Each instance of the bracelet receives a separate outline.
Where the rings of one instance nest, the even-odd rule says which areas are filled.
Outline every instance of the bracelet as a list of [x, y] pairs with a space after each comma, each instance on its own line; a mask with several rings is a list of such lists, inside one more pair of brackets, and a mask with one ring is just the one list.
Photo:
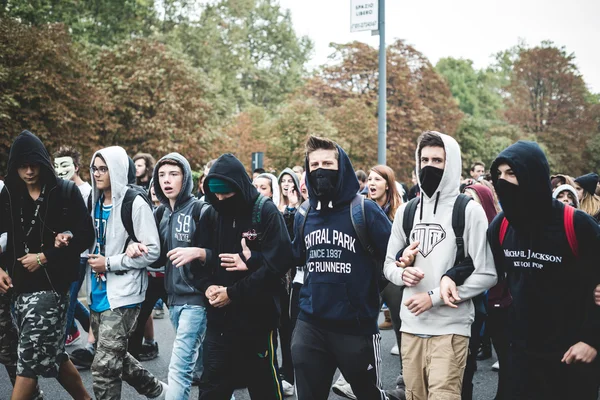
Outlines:
[[111, 272], [110, 267], [110, 260], [107, 256], [105, 259], [105, 264], [106, 264], [105, 266], [107, 271], [110, 272]]
[[39, 266], [43, 266], [43, 265], [40, 258], [40, 253], [37, 253], [36, 255], [36, 259]]

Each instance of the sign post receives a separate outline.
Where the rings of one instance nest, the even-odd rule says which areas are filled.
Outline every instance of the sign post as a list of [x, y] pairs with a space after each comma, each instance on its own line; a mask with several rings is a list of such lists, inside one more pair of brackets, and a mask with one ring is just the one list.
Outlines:
[[378, 79], [379, 83], [378, 98], [378, 164], [386, 165], [386, 132], [387, 128], [386, 113], [386, 89], [387, 85], [386, 72], [385, 22], [385, 0], [350, 0], [351, 4], [351, 32], [356, 32], [370, 30], [374, 34], [379, 34], [380, 39], [379, 44], [379, 70]]

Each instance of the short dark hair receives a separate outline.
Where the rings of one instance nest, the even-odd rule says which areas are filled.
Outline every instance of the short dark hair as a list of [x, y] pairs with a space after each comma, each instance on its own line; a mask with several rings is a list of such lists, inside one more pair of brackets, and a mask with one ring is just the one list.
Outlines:
[[254, 173], [262, 174], [266, 172], [264, 168], [255, 168], [253, 172]]
[[418, 157], [420, 160], [421, 152], [424, 147], [440, 147], [445, 149], [444, 143], [442, 139], [437, 132], [431, 131], [426, 131], [419, 136], [418, 141]]
[[485, 164], [483, 162], [479, 161], [473, 163], [470, 170], [473, 171], [474, 171], [477, 166], [482, 166], [484, 169], [485, 171]]
[[311, 153], [317, 150], [335, 150], [336, 159], [340, 160], [339, 159], [339, 151], [336, 143], [332, 140], [311, 135], [308, 139], [305, 146], [306, 157], [308, 158]]
[[155, 168], [159, 171], [161, 167], [165, 165], [171, 165], [179, 167], [179, 168], [183, 174], [184, 171], [182, 166], [180, 163], [173, 159], [168, 158], [166, 159], [160, 160], [157, 164]]
[[70, 157], [73, 159], [73, 163], [77, 169], [78, 170], [80, 169], [81, 165], [81, 153], [74, 148], [70, 146], [61, 146], [58, 151], [57, 151], [53, 154], [54, 158], [66, 157]]
[[362, 170], [358, 170], [355, 172], [357, 179], [361, 182], [366, 182], [368, 178], [366, 172]]

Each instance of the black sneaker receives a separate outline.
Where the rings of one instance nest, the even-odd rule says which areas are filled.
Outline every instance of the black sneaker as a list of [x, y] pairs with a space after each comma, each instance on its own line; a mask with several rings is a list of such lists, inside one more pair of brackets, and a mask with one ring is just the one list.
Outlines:
[[155, 341], [154, 345], [143, 344], [139, 356], [139, 360], [142, 361], [148, 361], [154, 359], [158, 357], [159, 353], [158, 343], [156, 342]]
[[392, 390], [386, 390], [386, 393], [390, 400], [406, 400], [405, 390], [401, 389], [394, 389]]
[[492, 357], [492, 353], [491, 346], [482, 346], [479, 350], [478, 355], [477, 353], [476, 360], [479, 361], [483, 361], [488, 359]]
[[89, 349], [85, 348], [79, 348], [70, 353], [70, 358], [74, 365], [80, 369], [90, 369], [94, 358], [94, 354]]

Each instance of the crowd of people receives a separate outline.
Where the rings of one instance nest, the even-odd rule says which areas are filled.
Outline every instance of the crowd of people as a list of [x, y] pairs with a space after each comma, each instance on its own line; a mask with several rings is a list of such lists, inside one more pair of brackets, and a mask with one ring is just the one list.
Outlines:
[[[310, 136], [305, 145], [305, 164], [279, 172], [256, 169], [250, 177], [243, 163], [230, 153], [208, 162], [196, 186], [188, 159], [174, 152], [155, 160], [149, 153], [130, 155], [118, 145], [97, 150], [89, 161], [90, 184], [81, 178], [85, 165], [78, 150], [66, 145], [51, 155], [37, 136], [25, 130], [12, 143], [0, 200], [0, 357], [13, 385], [12, 400], [42, 399], [38, 377], [55, 377], [73, 399], [91, 399], [76, 368], [91, 368], [95, 399], [120, 399], [123, 380], [148, 399], [189, 399], [192, 385], [199, 386], [199, 400], [233, 400], [235, 388], [247, 388], [253, 400], [279, 400], [295, 394], [299, 400], [326, 400], [331, 390], [349, 399], [471, 400], [477, 361], [491, 357], [492, 346], [497, 356], [498, 385], [495, 399], [597, 399], [600, 382], [597, 353], [600, 343], [600, 269], [597, 265], [600, 246], [600, 186], [598, 174], [591, 173], [575, 178], [563, 174], [551, 175], [547, 158], [537, 143], [520, 141], [503, 150], [489, 167], [477, 161], [463, 178], [460, 145], [450, 136], [434, 131], [424, 132], [417, 141], [411, 188], [397, 182], [393, 169], [381, 164], [356, 172], [345, 150], [329, 139]], [[152, 319], [164, 317], [164, 303], [175, 334], [166, 383], [159, 380], [140, 363], [159, 356]], [[396, 341], [391, 353], [401, 355], [394, 390], [382, 389], [380, 330], [393, 329]], [[65, 349], [81, 340], [80, 328], [88, 332], [86, 344], [67, 354]], [[80, 292], [88, 298], [84, 305], [77, 299]]]

